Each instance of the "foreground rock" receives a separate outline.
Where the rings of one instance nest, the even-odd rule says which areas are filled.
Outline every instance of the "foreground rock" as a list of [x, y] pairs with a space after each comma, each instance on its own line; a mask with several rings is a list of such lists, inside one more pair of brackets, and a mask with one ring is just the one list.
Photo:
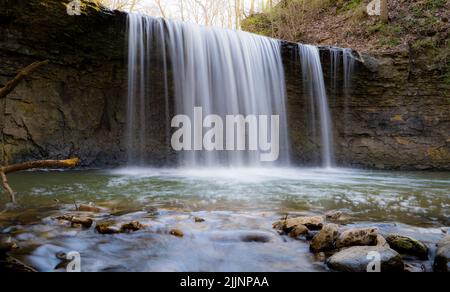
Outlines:
[[194, 220], [195, 223], [201, 223], [205, 222], [205, 219], [204, 219], [200, 217], [195, 217]]
[[177, 229], [172, 229], [168, 232], [172, 235], [178, 237], [184, 237], [184, 233], [181, 230]]
[[450, 272], [450, 235], [447, 235], [445, 238], [438, 243], [438, 247], [434, 264], [434, 270], [437, 272]]
[[99, 222], [98, 224], [97, 222], [96, 228], [95, 228], [98, 233], [106, 235], [118, 234], [122, 231], [121, 230], [120, 226], [113, 222]]
[[294, 228], [298, 227], [302, 228], [302, 226], [304, 226], [310, 230], [321, 230], [324, 224], [324, 217], [320, 216], [307, 216], [305, 217], [301, 217], [291, 218], [273, 223], [273, 227], [286, 233], [290, 233]]
[[78, 206], [77, 211], [84, 212], [98, 213], [102, 212], [102, 209], [99, 207], [95, 206], [92, 204], [82, 204]]
[[404, 271], [404, 264], [400, 255], [395, 251], [389, 248], [376, 246], [354, 246], [339, 252], [332, 256], [327, 262], [328, 267], [334, 270], [342, 272], [365, 272], [370, 271], [371, 263], [373, 263], [374, 259], [373, 255], [379, 255], [381, 262], [380, 264], [381, 272], [400, 272]]
[[338, 239], [338, 234], [339, 226], [335, 224], [328, 224], [323, 227], [323, 228], [312, 240], [310, 247], [310, 250], [316, 253], [318, 252], [327, 251], [333, 250], [335, 248], [335, 244], [337, 237]]
[[386, 236], [386, 240], [391, 248], [402, 254], [405, 254], [419, 257], [419, 258], [424, 260], [428, 259], [428, 249], [426, 245], [419, 241], [410, 237], [404, 236], [397, 234], [391, 234]]
[[388, 243], [384, 237], [382, 235], [378, 235], [377, 238], [377, 242], [376, 246], [385, 247], [391, 248], [390, 247]]
[[4, 242], [0, 242], [0, 258], [4, 258], [8, 252], [12, 251], [13, 250], [18, 248], [17, 244], [14, 242], [10, 241], [6, 241]]
[[72, 227], [75, 228], [81, 228], [79, 227], [89, 228], [91, 227], [94, 221], [90, 218], [84, 217], [80, 217], [69, 215], [65, 215], [57, 217], [57, 219], [62, 221], [66, 221], [70, 222]]
[[307, 239], [310, 235], [310, 232], [308, 228], [306, 226], [302, 225], [298, 225], [291, 230], [288, 235], [292, 238], [297, 239], [301, 237], [306, 237]]
[[137, 221], [133, 221], [129, 223], [123, 224], [121, 225], [114, 222], [111, 222], [107, 221], [105, 222], [101, 222], [97, 223], [96, 230], [98, 233], [106, 235], [110, 235], [114, 234], [125, 233], [136, 232], [146, 227], [140, 223]]
[[342, 232], [339, 236], [336, 242], [336, 247], [339, 248], [355, 246], [373, 246], [377, 245], [378, 229], [376, 228], [352, 228], [354, 229], [349, 229]]
[[6, 256], [5, 258], [0, 258], [0, 272], [24, 273], [37, 272], [37, 270], [36, 269], [32, 267], [27, 265], [19, 260], [10, 256]]
[[132, 221], [132, 222], [125, 224], [121, 226], [120, 231], [123, 233], [131, 232], [135, 232], [140, 230], [146, 227], [139, 222], [137, 221]]

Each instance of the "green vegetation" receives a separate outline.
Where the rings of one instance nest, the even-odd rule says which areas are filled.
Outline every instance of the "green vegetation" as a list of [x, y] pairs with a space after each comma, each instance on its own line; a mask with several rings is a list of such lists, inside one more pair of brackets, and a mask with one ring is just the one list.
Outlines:
[[243, 21], [243, 29], [260, 34], [297, 42], [304, 42], [328, 45], [335, 45], [367, 51], [410, 51], [416, 59], [421, 57], [424, 68], [434, 70], [448, 83], [450, 83], [450, 58], [449, 35], [450, 25], [448, 12], [450, 8], [449, 0], [419, 0], [415, 1], [405, 0], [391, 1], [389, 7], [390, 23], [383, 23], [377, 16], [368, 16], [366, 10], [369, 0], [283, 0], [269, 12], [251, 16]]

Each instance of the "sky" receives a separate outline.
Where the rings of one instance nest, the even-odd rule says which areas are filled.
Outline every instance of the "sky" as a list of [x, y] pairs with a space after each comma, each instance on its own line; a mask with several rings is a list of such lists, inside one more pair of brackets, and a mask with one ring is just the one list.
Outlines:
[[[179, 7], [180, 0], [159, 0], [161, 4], [164, 8], [167, 18], [181, 20], [181, 15]], [[234, 4], [236, 0], [184, 0], [185, 2], [189, 2], [194, 3], [197, 1], [210, 4], [208, 7], [209, 11], [216, 9], [221, 13], [225, 14], [230, 11], [226, 4]], [[139, 12], [152, 15], [153, 16], [162, 16], [159, 9], [157, 4], [158, 0], [141, 0], [137, 11], [134, 12]], [[202, 24], [207, 24], [202, 22], [204, 22], [204, 18], [200, 19], [195, 19], [195, 13], [185, 9], [185, 21], [196, 22]], [[230, 26], [230, 22], [223, 16], [220, 20], [216, 19], [213, 24], [212, 22], [210, 25], [224, 26]], [[250, 11], [250, 0], [243, 0], [246, 11]], [[197, 15], [202, 13], [199, 5]], [[261, 3], [263, 0], [256, 0], [257, 3]], [[234, 13], [233, 15], [233, 24], [234, 22]], [[185, 4], [186, 7], [189, 4]]]

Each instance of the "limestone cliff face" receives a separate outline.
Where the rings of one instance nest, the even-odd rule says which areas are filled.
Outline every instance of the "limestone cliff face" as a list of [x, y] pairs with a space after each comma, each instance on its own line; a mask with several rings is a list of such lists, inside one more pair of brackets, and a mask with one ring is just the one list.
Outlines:
[[30, 159], [49, 158], [65, 158], [73, 154], [82, 156], [84, 165], [94, 166], [120, 162], [124, 159], [122, 136], [125, 116], [126, 94], [125, 24], [126, 16], [118, 12], [103, 11], [94, 6], [83, 7], [83, 14], [79, 16], [69, 16], [63, 1], [24, 1], [0, 0], [0, 85], [15, 76], [16, 71], [35, 61], [49, 59], [50, 64], [42, 68], [24, 81], [6, 99], [1, 101], [2, 160], [8, 163]]
[[[334, 128], [336, 159], [340, 166], [364, 167], [381, 169], [450, 170], [450, 86], [439, 80], [432, 69], [421, 66], [424, 62], [417, 56], [407, 54], [381, 54], [377, 56], [361, 55], [361, 62], [356, 63], [351, 87], [346, 93], [342, 86], [335, 87], [330, 78], [330, 51], [323, 47], [321, 54]], [[295, 159], [302, 164], [316, 164], [321, 147], [313, 142], [308, 134], [308, 128], [311, 123], [308, 113], [308, 103], [303, 95], [301, 79], [296, 74], [302, 71], [297, 59], [287, 56], [294, 56], [296, 49], [293, 45], [284, 45], [284, 60], [287, 73], [289, 114], [291, 136]], [[344, 74], [341, 67], [337, 84], [342, 84]]]
[[[103, 10], [93, 5], [84, 6], [82, 16], [68, 16], [64, 4], [69, 1], [51, 0], [0, 0], [0, 86], [13, 77], [18, 70], [35, 61], [49, 59], [50, 64], [40, 69], [22, 83], [7, 98], [0, 101], [1, 161], [6, 163], [45, 158], [65, 158], [71, 155], [81, 156], [84, 166], [122, 165], [126, 160], [124, 135], [126, 123], [127, 70], [126, 14]], [[435, 80], [431, 71], [414, 71], [414, 61], [407, 55], [386, 55], [377, 57], [363, 56], [364, 63], [358, 64], [351, 91], [346, 96], [341, 89], [335, 90], [330, 86], [329, 98], [333, 116], [337, 160], [339, 164], [375, 168], [432, 169], [450, 169], [450, 93], [448, 86]], [[293, 152], [296, 163], [311, 164], [316, 160], [320, 145], [315, 145], [308, 135], [309, 118], [305, 112], [308, 107], [302, 92], [300, 67], [295, 58], [295, 46], [285, 44], [283, 51], [287, 79], [289, 120]], [[148, 146], [153, 161], [159, 164], [167, 153], [165, 130], [166, 117], [161, 109], [164, 104], [161, 86], [155, 81], [149, 123], [154, 133], [158, 133]], [[326, 49], [321, 51], [327, 80], [329, 80], [329, 57]]]

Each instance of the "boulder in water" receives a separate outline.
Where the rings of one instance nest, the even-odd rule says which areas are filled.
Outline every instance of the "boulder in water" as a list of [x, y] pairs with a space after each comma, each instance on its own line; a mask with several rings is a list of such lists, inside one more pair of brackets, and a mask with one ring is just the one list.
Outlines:
[[132, 221], [132, 222], [125, 224], [122, 225], [120, 229], [120, 230], [122, 233], [131, 232], [135, 232], [140, 230], [144, 228], [146, 226], [142, 225], [139, 221]]
[[195, 223], [200, 223], [205, 222], [205, 219], [199, 217], [195, 217], [194, 219]]
[[378, 229], [374, 227], [372, 228], [354, 228], [343, 231], [339, 236], [336, 242], [336, 247], [339, 248], [355, 246], [373, 246], [377, 245]]
[[428, 259], [428, 247], [421, 242], [413, 238], [396, 234], [390, 234], [385, 238], [391, 248], [402, 254], [405, 254], [419, 257], [419, 258], [424, 260]]
[[438, 243], [438, 248], [436, 253], [436, 257], [434, 263], [434, 270], [437, 272], [450, 272], [450, 235], [448, 235]]
[[81, 228], [79, 227], [89, 228], [91, 227], [94, 221], [90, 218], [86, 217], [81, 217], [69, 215], [63, 215], [56, 218], [57, 220], [66, 221], [70, 222], [72, 227], [75, 228]]
[[79, 204], [77, 211], [83, 212], [87, 212], [98, 213], [102, 212], [102, 209], [98, 207], [93, 205], [94, 204], [81, 204], [80, 206]]
[[284, 231], [285, 233], [289, 233], [296, 227], [302, 225], [306, 227], [310, 230], [321, 230], [324, 224], [324, 217], [322, 216], [304, 216], [302, 217], [290, 218], [288, 219], [276, 222], [273, 225], [274, 228]]
[[373, 265], [377, 266], [376, 261], [379, 260], [379, 267], [381, 272], [404, 272], [404, 264], [400, 255], [395, 251], [387, 247], [371, 246], [355, 246], [343, 250], [330, 257], [327, 262], [328, 267], [334, 270], [342, 272], [363, 272], [372, 271]]
[[311, 251], [316, 252], [314, 253], [325, 251], [329, 251], [334, 249], [335, 247], [335, 243], [339, 233], [338, 234], [339, 226], [335, 224], [326, 224], [318, 234], [313, 237], [310, 247]]
[[184, 233], [181, 230], [177, 229], [172, 229], [168, 232], [172, 235], [178, 237], [184, 237]]

